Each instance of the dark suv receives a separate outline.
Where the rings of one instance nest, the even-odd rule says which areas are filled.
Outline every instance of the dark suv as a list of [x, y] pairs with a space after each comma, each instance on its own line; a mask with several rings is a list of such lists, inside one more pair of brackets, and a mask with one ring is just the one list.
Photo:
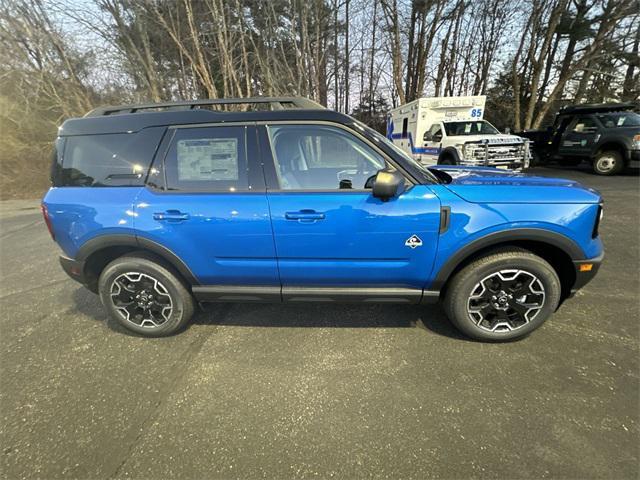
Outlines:
[[553, 160], [565, 165], [576, 165], [585, 160], [591, 162], [594, 172], [601, 175], [614, 175], [620, 173], [625, 167], [640, 168], [640, 115], [631, 110], [638, 107], [635, 103], [619, 104], [578, 105], [565, 107], [559, 111], [552, 127], [542, 131], [526, 131], [518, 134], [533, 140], [534, 158], [538, 164]]
[[602, 209], [600, 194], [571, 181], [522, 175], [490, 168], [443, 166], [427, 170], [392, 144], [388, 139], [350, 117], [298, 98], [256, 98], [128, 106], [99, 109], [80, 119], [68, 119], [59, 130], [52, 174], [53, 186], [43, 200], [43, 214], [52, 236], [64, 252], [60, 262], [67, 273], [99, 296], [110, 315], [128, 329], [149, 336], [169, 335], [186, 325], [198, 302], [216, 301], [429, 303], [441, 299], [449, 317], [466, 335], [485, 340], [506, 340], [526, 335], [542, 324], [567, 296], [594, 277], [604, 253], [598, 230]]

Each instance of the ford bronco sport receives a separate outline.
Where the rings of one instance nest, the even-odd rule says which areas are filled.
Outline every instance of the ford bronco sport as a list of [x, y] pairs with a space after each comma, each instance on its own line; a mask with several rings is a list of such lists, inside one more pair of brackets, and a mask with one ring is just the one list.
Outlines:
[[112, 318], [132, 331], [149, 336], [169, 335], [185, 327], [199, 302], [222, 301], [293, 302], [326, 301], [425, 303], [441, 300], [448, 317], [462, 332], [476, 339], [497, 341], [522, 337], [540, 326], [573, 291], [585, 285], [597, 272], [604, 252], [598, 230], [602, 209], [601, 195], [573, 181], [530, 176], [483, 167], [440, 166], [427, 169], [414, 161], [383, 136], [346, 115], [325, 109], [307, 99], [282, 97], [199, 101], [100, 108], [81, 118], [64, 121], [56, 141], [51, 187], [41, 205], [49, 232], [64, 252], [60, 259], [64, 271], [98, 295]]

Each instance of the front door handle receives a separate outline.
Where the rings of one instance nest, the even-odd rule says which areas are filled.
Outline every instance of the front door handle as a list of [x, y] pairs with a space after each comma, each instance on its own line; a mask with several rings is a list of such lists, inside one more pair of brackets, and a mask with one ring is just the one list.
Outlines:
[[179, 222], [187, 220], [190, 218], [189, 214], [182, 212], [178, 210], [168, 210], [164, 212], [158, 212], [153, 214], [153, 219], [158, 221]]
[[304, 209], [296, 212], [286, 212], [284, 217], [288, 220], [295, 220], [299, 222], [305, 223], [306, 222], [310, 223], [314, 222], [318, 220], [322, 220], [325, 218], [325, 214], [321, 212], [317, 212], [314, 210], [308, 209]]

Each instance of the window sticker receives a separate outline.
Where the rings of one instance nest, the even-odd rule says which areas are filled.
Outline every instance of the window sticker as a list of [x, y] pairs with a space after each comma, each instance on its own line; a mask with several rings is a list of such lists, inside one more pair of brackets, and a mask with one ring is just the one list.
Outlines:
[[178, 140], [177, 147], [178, 180], [185, 181], [217, 180], [221, 181], [238, 180], [238, 138], [206, 138], [198, 139]]

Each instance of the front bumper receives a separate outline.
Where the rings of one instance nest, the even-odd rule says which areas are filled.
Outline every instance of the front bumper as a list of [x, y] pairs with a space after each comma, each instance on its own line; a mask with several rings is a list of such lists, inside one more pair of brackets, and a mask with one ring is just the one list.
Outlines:
[[632, 168], [640, 168], [640, 150], [630, 150], [629, 153], [629, 157], [628, 166]]
[[525, 168], [527, 168], [527, 164], [521, 160], [509, 161], [504, 161], [488, 162], [488, 163], [471, 160], [462, 160], [458, 163], [463, 166], [484, 167], [491, 167], [499, 169], [512, 170], [519, 171]]
[[602, 263], [604, 256], [604, 252], [597, 257], [589, 259], [574, 261], [573, 262], [575, 270], [575, 275], [576, 279], [571, 289], [571, 295], [573, 295], [580, 289], [590, 282], [596, 275]]

